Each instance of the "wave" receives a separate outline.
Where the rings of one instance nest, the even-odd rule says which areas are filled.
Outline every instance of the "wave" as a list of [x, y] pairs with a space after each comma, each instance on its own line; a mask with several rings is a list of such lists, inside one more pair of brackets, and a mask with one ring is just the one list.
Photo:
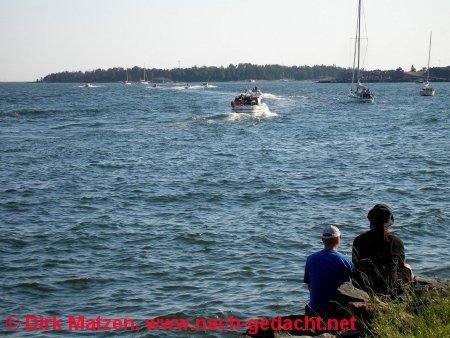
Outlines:
[[10, 244], [12, 248], [22, 248], [28, 245], [28, 242], [22, 239], [10, 238], [6, 238], [3, 243], [5, 243]]
[[34, 109], [22, 109], [20, 110], [10, 111], [10, 115], [14, 117], [24, 116], [28, 116], [45, 117], [52, 114], [58, 113], [58, 111], [56, 110], [48, 109], [50, 110]]
[[274, 117], [279, 116], [277, 113], [268, 111], [270, 112], [265, 112], [245, 113], [238, 113], [232, 112], [228, 113], [228, 115], [226, 119], [230, 121], [238, 121], [255, 120], [259, 120], [266, 119]]
[[436, 117], [427, 117], [429, 118], [425, 118], [424, 122], [427, 124], [429, 124], [438, 123], [439, 121], [440, 120]]
[[50, 292], [54, 290], [55, 290], [55, 288], [45, 284], [37, 282], [23, 282], [18, 284], [17, 283], [17, 287], [22, 288], [20, 289], [25, 289], [33, 291]]
[[210, 238], [206, 238], [202, 237], [203, 233], [187, 233], [185, 234], [177, 235], [176, 240], [180, 240], [190, 244], [206, 244], [204, 245], [210, 244], [214, 244], [219, 243], [215, 240]]

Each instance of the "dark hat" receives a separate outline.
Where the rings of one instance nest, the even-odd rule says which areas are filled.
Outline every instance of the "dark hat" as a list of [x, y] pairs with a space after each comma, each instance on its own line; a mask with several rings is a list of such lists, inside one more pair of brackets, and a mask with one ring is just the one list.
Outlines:
[[376, 224], [381, 225], [387, 222], [391, 219], [393, 219], [393, 211], [388, 205], [384, 204], [376, 204], [369, 212], [367, 216], [371, 224], [378, 225]]

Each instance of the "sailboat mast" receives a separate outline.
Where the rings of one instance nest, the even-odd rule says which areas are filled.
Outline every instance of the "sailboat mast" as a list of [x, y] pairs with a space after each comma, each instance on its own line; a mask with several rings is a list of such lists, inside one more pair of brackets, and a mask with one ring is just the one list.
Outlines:
[[353, 67], [352, 78], [352, 84], [354, 83], [355, 75], [356, 56], [357, 49], [357, 45], [358, 29], [358, 24], [357, 27], [355, 35], [354, 50], [353, 64], [352, 69]]
[[432, 32], [430, 32], [429, 49], [428, 63], [427, 72], [427, 82], [429, 82], [429, 78], [430, 62], [431, 48]]
[[360, 81], [360, 45], [361, 21], [361, 0], [359, 0], [358, 9], [357, 31], [357, 46], [358, 52], [357, 50], [358, 55], [357, 62], [357, 80], [358, 84]]

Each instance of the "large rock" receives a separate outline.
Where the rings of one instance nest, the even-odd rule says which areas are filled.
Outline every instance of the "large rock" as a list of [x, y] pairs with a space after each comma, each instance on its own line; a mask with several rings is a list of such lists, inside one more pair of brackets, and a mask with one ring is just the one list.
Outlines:
[[415, 277], [414, 280], [413, 288], [416, 294], [420, 295], [426, 292], [431, 291], [438, 292], [445, 295], [449, 295], [450, 291], [450, 281], [436, 278], [429, 278]]
[[343, 304], [353, 302], [367, 302], [371, 301], [369, 296], [366, 292], [355, 287], [350, 283], [343, 283], [338, 289], [336, 295], [336, 301], [337, 301], [341, 304]]

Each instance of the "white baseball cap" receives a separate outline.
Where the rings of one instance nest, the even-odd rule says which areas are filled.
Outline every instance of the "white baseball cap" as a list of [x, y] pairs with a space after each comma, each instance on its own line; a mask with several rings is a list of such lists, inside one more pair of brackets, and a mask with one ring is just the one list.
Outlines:
[[326, 239], [333, 238], [341, 236], [341, 232], [340, 231], [336, 226], [332, 225], [328, 225], [324, 227], [323, 231], [322, 238]]

